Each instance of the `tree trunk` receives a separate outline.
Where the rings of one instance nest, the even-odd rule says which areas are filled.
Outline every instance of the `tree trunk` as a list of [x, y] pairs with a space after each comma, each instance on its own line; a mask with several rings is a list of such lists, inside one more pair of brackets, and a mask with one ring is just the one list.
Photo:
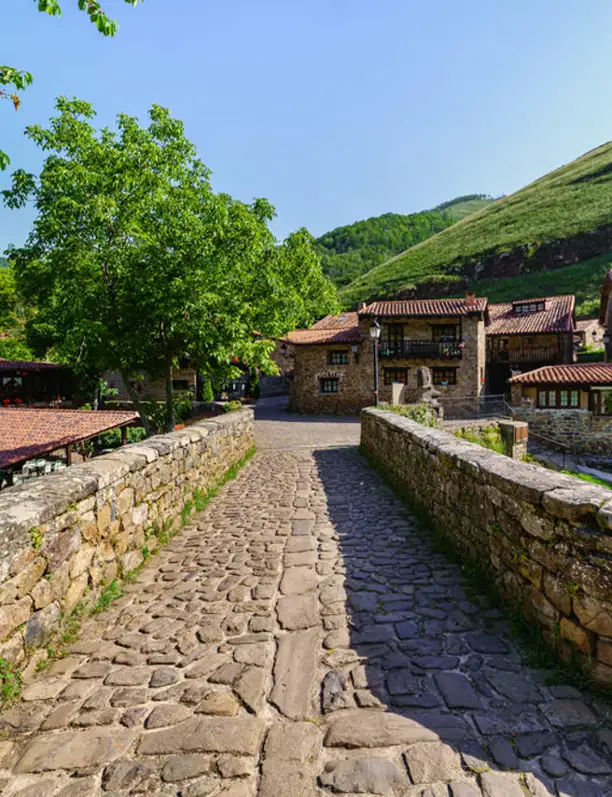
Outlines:
[[174, 392], [173, 385], [173, 358], [171, 357], [167, 360], [166, 367], [166, 373], [165, 377], [166, 385], [166, 396], [167, 424], [166, 431], [170, 432], [174, 430], [175, 422]]
[[151, 425], [147, 415], [146, 410], [138, 394], [130, 384], [130, 378], [128, 373], [122, 371], [121, 374], [122, 378], [129, 396], [139, 414], [147, 436], [151, 436], [152, 432]]

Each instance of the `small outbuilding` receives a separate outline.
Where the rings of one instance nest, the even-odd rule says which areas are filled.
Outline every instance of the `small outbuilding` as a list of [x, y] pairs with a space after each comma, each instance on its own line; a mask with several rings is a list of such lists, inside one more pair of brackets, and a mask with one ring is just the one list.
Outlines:
[[515, 376], [509, 380], [511, 385], [513, 406], [521, 406], [527, 402], [539, 409], [579, 409], [590, 410], [595, 415], [612, 415], [612, 363], [599, 362], [544, 366], [535, 370]]

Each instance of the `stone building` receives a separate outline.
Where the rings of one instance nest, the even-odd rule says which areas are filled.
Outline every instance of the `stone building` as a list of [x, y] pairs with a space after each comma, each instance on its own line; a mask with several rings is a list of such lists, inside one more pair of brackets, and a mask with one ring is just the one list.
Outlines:
[[605, 331], [604, 327], [600, 324], [598, 319], [584, 319], [576, 322], [575, 337], [578, 340], [581, 347], [590, 347], [596, 349], [603, 349], [603, 338]]
[[490, 322], [486, 329], [487, 341], [487, 393], [492, 394], [506, 393], [509, 377], [548, 365], [570, 363], [574, 362], [575, 298], [572, 294], [538, 299], [518, 300], [510, 303], [494, 304], [489, 305]]
[[391, 402], [394, 384], [403, 385], [403, 401], [409, 403], [417, 398], [417, 370], [422, 365], [431, 369], [434, 384], [446, 398], [471, 396], [476, 398], [483, 391], [485, 376], [485, 323], [487, 319], [487, 300], [469, 293], [464, 299], [384, 301], [363, 305], [359, 311], [326, 317], [307, 330], [295, 330], [286, 338], [295, 350], [295, 374], [291, 384], [290, 407], [296, 411], [308, 413], [357, 413], [364, 407], [374, 403], [374, 350], [369, 328], [376, 322], [381, 328], [378, 346], [379, 399], [383, 402]]
[[519, 406], [527, 404], [539, 409], [556, 410], [589, 410], [599, 416], [612, 415], [612, 363], [577, 363], [573, 364], [543, 367], [514, 377], [510, 380], [513, 406]]
[[607, 273], [604, 279], [601, 290], [601, 295], [599, 319], [600, 324], [604, 327], [604, 341], [606, 353], [606, 362], [612, 362], [612, 268]]

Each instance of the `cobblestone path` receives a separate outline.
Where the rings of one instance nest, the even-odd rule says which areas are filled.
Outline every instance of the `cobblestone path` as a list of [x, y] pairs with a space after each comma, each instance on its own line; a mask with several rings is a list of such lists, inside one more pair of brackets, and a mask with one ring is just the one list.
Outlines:
[[335, 794], [416, 797], [592, 797], [612, 794], [612, 731], [606, 721], [607, 706], [570, 688], [545, 686], [543, 674], [521, 665], [498, 612], [465, 594], [458, 567], [432, 551], [412, 517], [353, 448], [270, 450], [259, 453], [234, 481], [157, 556], [111, 608], [88, 623], [70, 655], [32, 679], [20, 704], [0, 717], [5, 736], [0, 743], [0, 793], [5, 797], [74, 797], [144, 795], [164, 797], [309, 797]]

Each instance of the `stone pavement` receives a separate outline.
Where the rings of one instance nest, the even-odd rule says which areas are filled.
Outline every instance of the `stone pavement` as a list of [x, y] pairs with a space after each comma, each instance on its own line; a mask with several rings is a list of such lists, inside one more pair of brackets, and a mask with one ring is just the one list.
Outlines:
[[612, 738], [607, 705], [568, 687], [546, 687], [543, 673], [526, 669], [517, 656], [499, 613], [464, 592], [459, 568], [431, 549], [417, 522], [352, 447], [273, 450], [273, 441], [147, 566], [110, 610], [90, 621], [70, 654], [30, 681], [19, 705], [0, 716], [5, 739], [0, 742], [0, 793], [5, 797], [125, 797], [132, 794], [165, 797], [313, 797], [333, 794], [408, 797], [604, 797], [612, 794]]

